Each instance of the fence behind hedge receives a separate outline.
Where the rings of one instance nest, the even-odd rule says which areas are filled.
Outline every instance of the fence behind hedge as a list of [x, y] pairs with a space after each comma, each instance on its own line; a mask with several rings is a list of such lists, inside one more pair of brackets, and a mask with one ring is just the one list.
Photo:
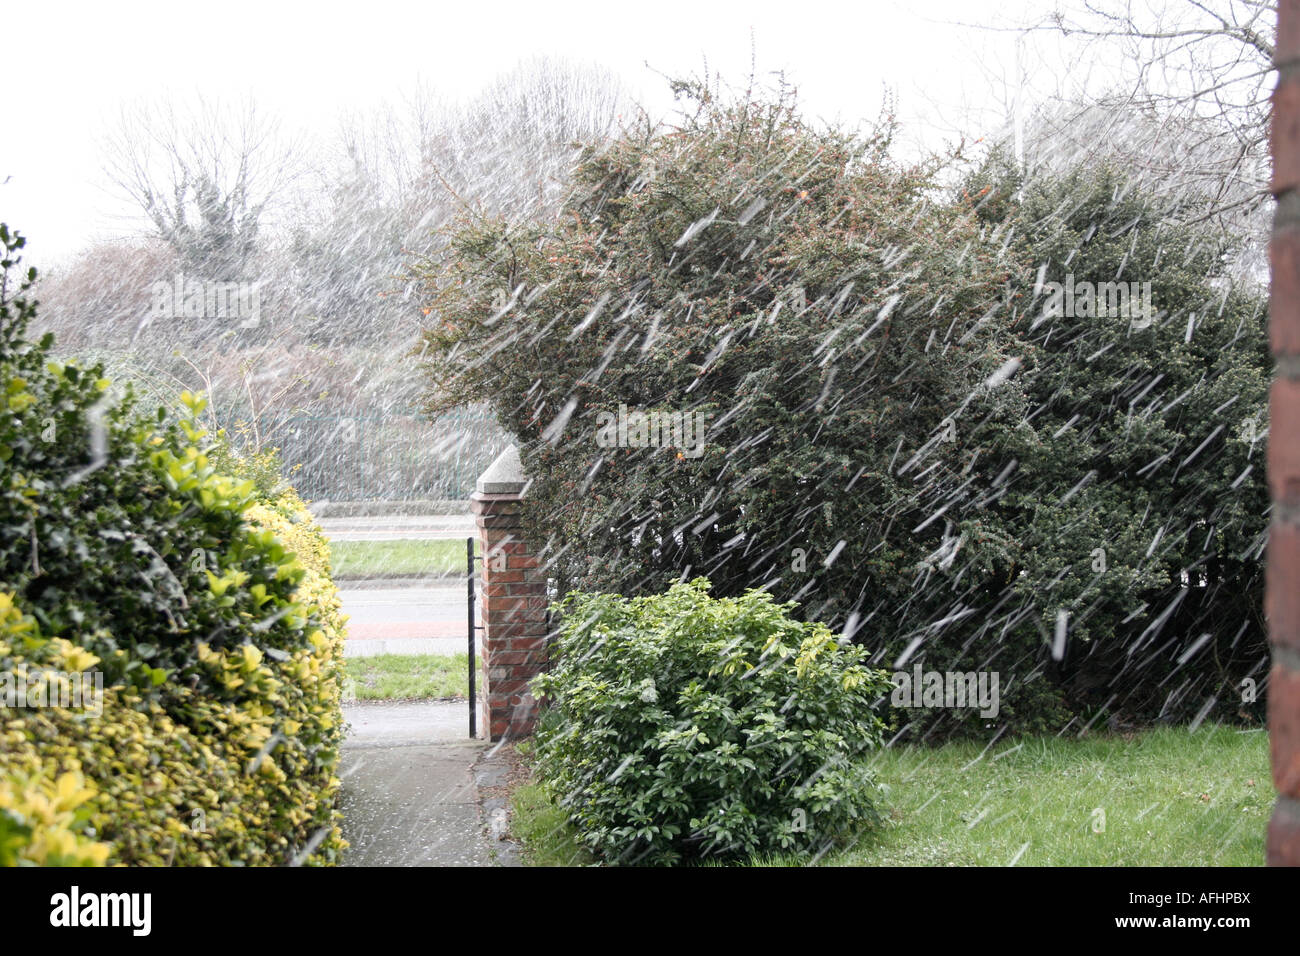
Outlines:
[[257, 422], [261, 445], [277, 448], [290, 481], [304, 498], [316, 500], [381, 501], [412, 499], [468, 499], [477, 478], [509, 441], [485, 407], [470, 407], [449, 412], [432, 421], [418, 411], [402, 409], [376, 413], [262, 415]]

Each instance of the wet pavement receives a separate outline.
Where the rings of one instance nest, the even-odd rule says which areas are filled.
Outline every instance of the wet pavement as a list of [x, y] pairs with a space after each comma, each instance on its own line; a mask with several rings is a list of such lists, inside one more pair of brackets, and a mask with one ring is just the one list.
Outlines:
[[341, 760], [343, 835], [351, 845], [344, 856], [345, 866], [495, 866], [501, 851], [486, 831], [473, 767], [488, 744], [467, 739], [467, 714], [465, 701], [354, 702], [344, 706], [344, 715], [351, 726], [343, 747]]
[[[361, 701], [344, 704], [344, 715], [350, 726], [341, 754], [343, 833], [350, 846], [344, 857], [345, 866], [487, 866], [512, 863], [515, 857], [511, 843], [498, 837], [506, 811], [503, 799], [494, 794], [491, 807], [481, 804], [479, 785], [493, 787], [498, 772], [493, 770], [488, 743], [468, 739], [468, 703], [462, 701]], [[466, 593], [464, 579], [452, 580], [340, 582], [343, 612], [349, 616], [345, 657], [362, 657], [377, 654], [451, 654], [467, 650]], [[446, 515], [412, 517], [392, 516], [325, 518], [320, 522], [331, 540], [388, 540], [400, 538], [459, 537], [474, 533], [472, 516]]]

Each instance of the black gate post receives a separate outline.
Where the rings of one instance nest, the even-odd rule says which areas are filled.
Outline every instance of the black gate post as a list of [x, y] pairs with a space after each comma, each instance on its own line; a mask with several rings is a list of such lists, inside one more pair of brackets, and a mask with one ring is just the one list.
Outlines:
[[467, 578], [467, 626], [468, 662], [469, 737], [476, 740], [476, 681], [475, 598], [475, 541], [473, 537], [466, 537]]

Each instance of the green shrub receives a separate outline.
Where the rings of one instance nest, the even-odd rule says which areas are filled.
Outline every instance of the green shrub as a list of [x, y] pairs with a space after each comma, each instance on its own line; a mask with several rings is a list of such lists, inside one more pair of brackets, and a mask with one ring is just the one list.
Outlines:
[[[1035, 433], [996, 492], [981, 497], [982, 510], [1010, 541], [995, 575], [972, 579], [959, 559], [946, 576], [976, 613], [925, 643], [927, 654], [954, 661], [968, 643], [967, 661], [1041, 679], [1012, 687], [1010, 721], [1046, 731], [1060, 730], [1066, 719], [1033, 724], [1020, 718], [1051, 713], [1025, 692], [1055, 690], [1078, 726], [1116, 715], [1135, 720], [1263, 719], [1269, 656], [1262, 606], [1269, 503], [1265, 475], [1271, 359], [1268, 348], [1266, 296], [1223, 275], [1241, 240], [1181, 221], [1198, 218], [1182, 193], [1175, 207], [1130, 172], [1092, 161], [1024, 182], [997, 153], [967, 187], [971, 196], [987, 190], [976, 211], [988, 228], [1009, 233], [1017, 267], [1008, 287], [1023, 366], [1019, 375], [1032, 412], [1023, 430]], [[1101, 291], [1110, 282], [1148, 286], [1150, 313], [1109, 303]], [[1080, 296], [1051, 308], [1053, 284], [1099, 294], [1094, 309]], [[1068, 641], [1058, 662], [1048, 652], [1059, 614], [1068, 622]], [[1258, 701], [1243, 701], [1245, 677], [1262, 684]], [[962, 507], [945, 514], [959, 522]], [[981, 663], [996, 648], [996, 661]]]
[[209, 458], [220, 473], [252, 481], [258, 497], [264, 500], [274, 499], [288, 487], [283, 476], [283, 468], [277, 448], [259, 448], [248, 444], [248, 435], [243, 435], [238, 446], [224, 428], [216, 432], [215, 439], [209, 452]]
[[884, 674], [863, 667], [861, 649], [839, 645], [825, 625], [797, 622], [764, 591], [751, 591], [733, 599], [711, 599], [708, 580], [698, 579], [659, 596], [630, 599], [608, 594], [571, 594], [557, 607], [565, 616], [553, 669], [537, 679], [537, 691], [548, 703], [536, 740], [537, 775], [557, 796], [588, 847], [609, 862], [671, 863], [686, 859], [735, 857], [760, 852], [815, 852], [877, 818], [872, 799], [877, 789], [862, 755], [880, 743], [882, 726], [872, 707], [888, 685]]
[[[105, 687], [101, 717], [57, 706], [0, 712], [0, 778], [12, 807], [4, 839], [29, 843], [6, 851], [24, 861], [63, 860], [77, 849], [67, 834], [103, 841], [109, 863], [223, 865], [336, 862], [343, 845], [336, 806], [343, 618], [330, 576], [328, 547], [292, 490], [262, 501], [254, 481], [224, 475], [207, 457], [213, 443], [196, 422], [203, 402], [186, 395], [189, 411], [177, 420], [162, 409], [138, 412], [128, 388], [117, 394], [99, 367], [53, 362], [50, 336], [34, 344], [23, 337], [36, 305], [24, 298], [32, 273], [8, 299], [20, 239], [0, 226], [6, 256], [0, 296], [0, 638], [0, 673], [21, 674], [32, 667], [101, 673]], [[82, 773], [86, 784], [73, 829], [58, 830], [56, 851], [37, 851], [38, 820], [21, 807], [40, 806], [42, 788]]]

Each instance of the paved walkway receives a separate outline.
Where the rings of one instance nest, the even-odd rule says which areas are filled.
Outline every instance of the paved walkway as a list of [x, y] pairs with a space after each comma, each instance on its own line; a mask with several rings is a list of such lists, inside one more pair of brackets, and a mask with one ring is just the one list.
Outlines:
[[[472, 866], [517, 865], [517, 847], [503, 838], [509, 813], [503, 795], [508, 770], [487, 742], [468, 739], [468, 709], [465, 701], [361, 701], [344, 705], [344, 715], [350, 726], [341, 754], [343, 833], [350, 846], [344, 857], [344, 866]], [[466, 591], [462, 577], [453, 581], [339, 582], [344, 612], [350, 616], [344, 656], [361, 657], [377, 654], [451, 654], [466, 651]], [[473, 519], [468, 514], [414, 517], [392, 516], [323, 518], [320, 523], [333, 541], [460, 537], [475, 533]]]
[[351, 845], [344, 856], [344, 866], [475, 866], [512, 865], [517, 858], [513, 845], [500, 838], [503, 816], [498, 800], [486, 807], [480, 797], [480, 786], [491, 786], [499, 774], [494, 768], [488, 743], [466, 739], [467, 719], [465, 702], [361, 702], [345, 705], [343, 713], [351, 726], [341, 756], [343, 835]]

